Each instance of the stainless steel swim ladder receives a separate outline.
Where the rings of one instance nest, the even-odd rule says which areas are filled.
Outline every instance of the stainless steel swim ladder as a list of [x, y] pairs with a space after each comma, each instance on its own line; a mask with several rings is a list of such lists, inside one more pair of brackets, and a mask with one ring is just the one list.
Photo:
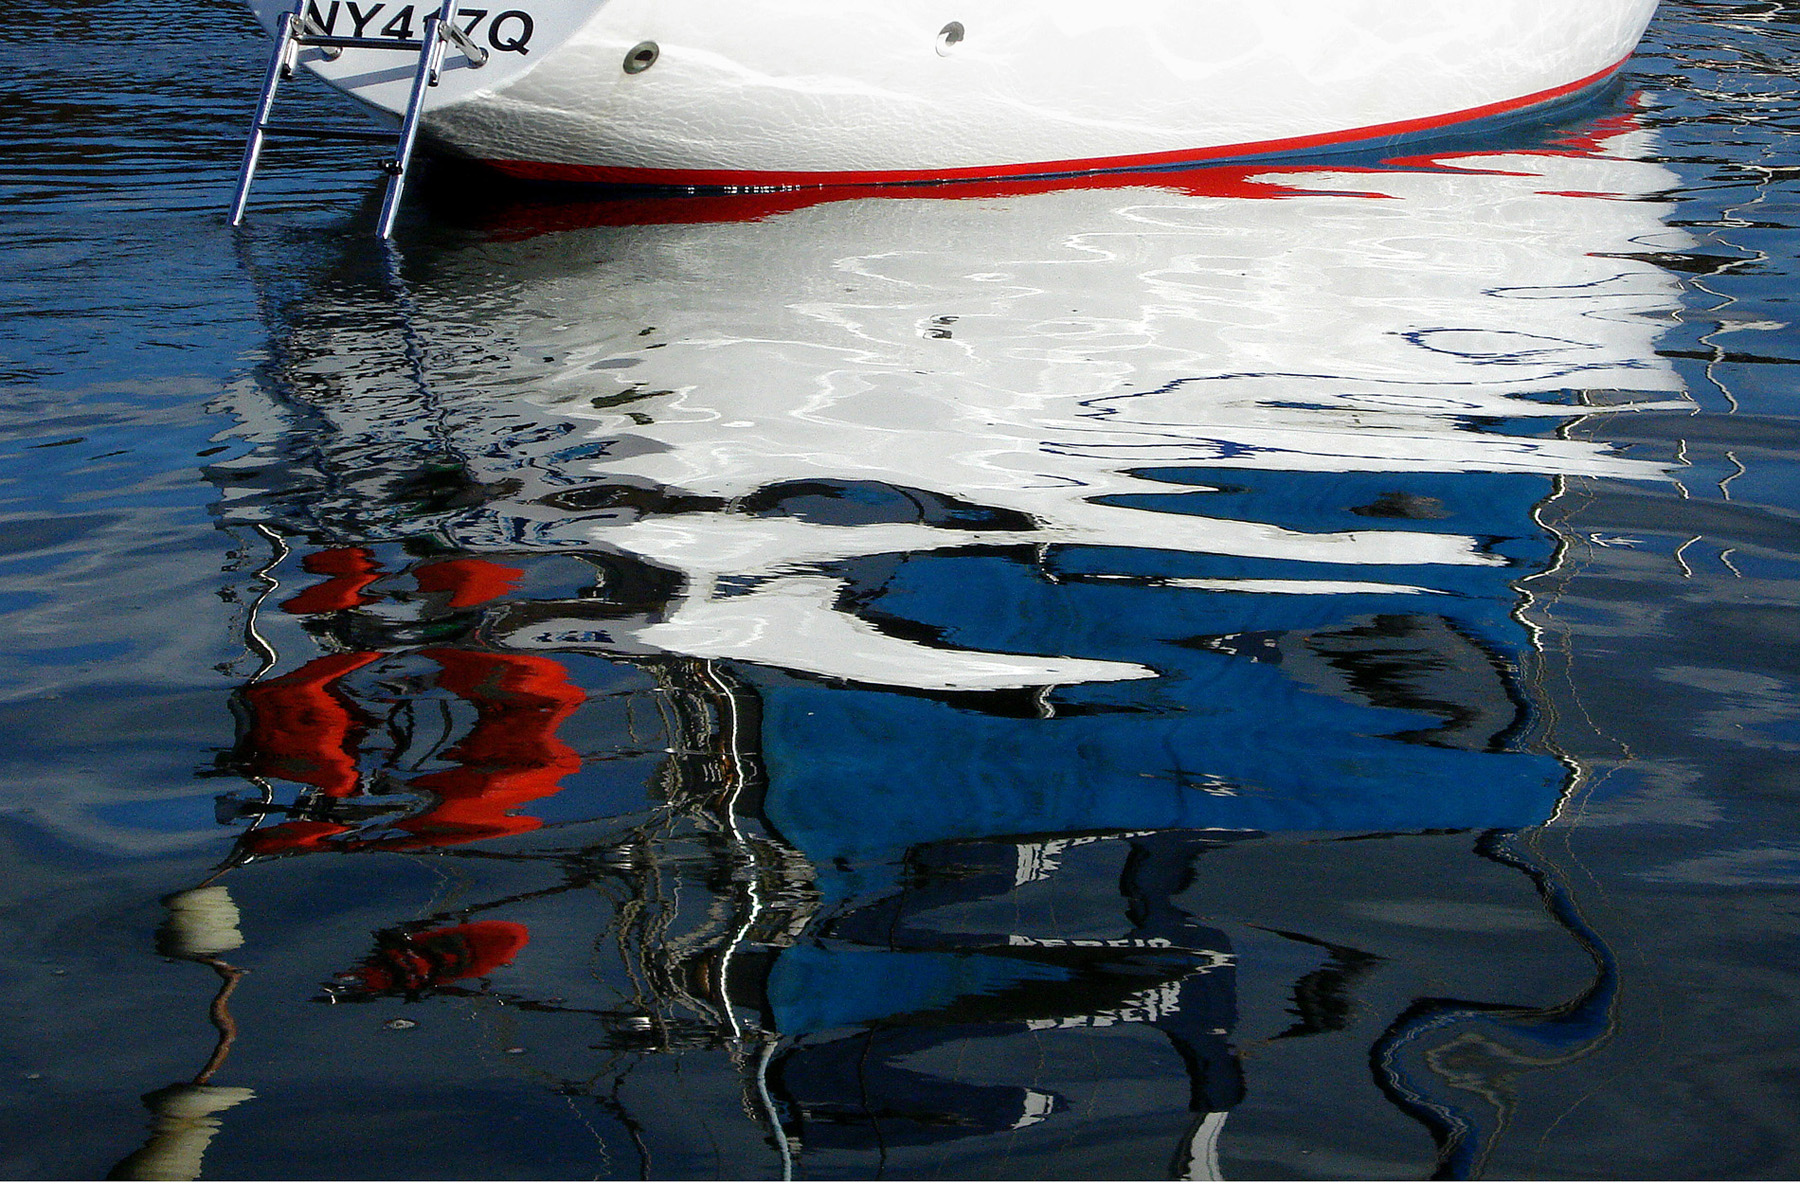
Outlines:
[[[234, 227], [242, 222], [251, 185], [266, 139], [270, 134], [330, 140], [393, 143], [395, 156], [381, 163], [389, 177], [376, 233], [384, 240], [391, 237], [412, 156], [426, 93], [440, 81], [446, 49], [452, 45], [462, 50], [468, 66], [479, 69], [490, 55], [455, 24], [459, 0], [444, 0], [437, 14], [426, 17], [420, 39], [397, 39], [335, 36], [303, 13], [305, 0], [296, 0], [295, 9], [281, 16], [265, 83], [245, 150], [229, 221]], [[293, 76], [300, 49], [318, 47], [328, 61], [336, 59], [345, 49], [403, 51], [417, 56], [417, 67], [406, 109], [397, 135], [375, 130], [281, 124], [270, 120], [280, 82]]]

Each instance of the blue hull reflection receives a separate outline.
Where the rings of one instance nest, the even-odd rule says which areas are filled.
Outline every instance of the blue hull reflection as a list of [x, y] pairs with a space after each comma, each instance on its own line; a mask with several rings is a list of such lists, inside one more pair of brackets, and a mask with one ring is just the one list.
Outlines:
[[[1543, 631], [1524, 611], [1569, 552], [1538, 518], [1569, 475], [1657, 480], [1664, 467], [1569, 434], [1592, 413], [1667, 402], [1671, 378], [1650, 352], [1667, 276], [1623, 254], [1662, 230], [1642, 195], [1664, 180], [1617, 117], [1529, 155], [1476, 154], [1402, 167], [1286, 167], [1018, 197], [852, 199], [736, 224], [621, 225], [439, 247], [394, 270], [359, 262], [270, 306], [271, 365], [228, 399], [245, 451], [212, 469], [219, 519], [244, 545], [239, 735], [216, 769], [244, 784], [219, 803], [238, 840], [210, 886], [245, 893], [338, 877], [270, 955], [314, 982], [321, 1029], [362, 1014], [461, 1012], [519, 1042], [516, 1087], [572, 1103], [614, 1177], [1216, 1177], [1294, 1110], [1270, 1100], [1309, 1072], [1261, 1065], [1315, 1052], [1345, 1071], [1356, 1123], [1381, 1126], [1408, 1174], [1474, 1175], [1504, 1124], [1491, 1081], [1572, 1060], [1611, 1036], [1612, 959], [1553, 872], [1506, 833], [1551, 825], [1581, 772], [1553, 738]], [[1492, 982], [1483, 952], [1525, 938], [1553, 978]], [[224, 946], [177, 956], [237, 971]], [[436, 869], [425, 898], [385, 899]], [[1432, 858], [1432, 881], [1407, 876], [1408, 854]]]

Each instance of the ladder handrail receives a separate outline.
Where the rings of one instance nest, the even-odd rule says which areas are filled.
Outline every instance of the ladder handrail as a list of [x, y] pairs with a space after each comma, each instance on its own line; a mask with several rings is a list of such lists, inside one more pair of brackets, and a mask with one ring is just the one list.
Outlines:
[[414, 148], [427, 90], [437, 84], [442, 59], [447, 40], [441, 36], [445, 12], [453, 20], [459, 0], [445, 0], [440, 14], [425, 18], [423, 39], [427, 44], [422, 53], [396, 147], [396, 157], [388, 166], [389, 180], [377, 227], [377, 237], [389, 240], [397, 217], [399, 204]]
[[[462, 51], [465, 65], [475, 69], [487, 64], [490, 54], [455, 23], [461, 0], [443, 0], [437, 14], [426, 17], [421, 38], [415, 40], [334, 36], [305, 13], [305, 0], [295, 0], [295, 8], [279, 17], [269, 68], [247, 142], [228, 221], [233, 227], [242, 223], [252, 182], [268, 134], [294, 132], [270, 121], [279, 84], [293, 75], [300, 48], [315, 48], [330, 62], [338, 58], [345, 49], [404, 50], [418, 55], [418, 65], [395, 143], [395, 157], [383, 164], [388, 180], [377, 231], [382, 240], [391, 237], [424, 110], [427, 90], [440, 82], [447, 48], [453, 46]], [[361, 131], [320, 131], [318, 135], [371, 140]]]
[[228, 221], [234, 227], [242, 222], [251, 184], [264, 142], [264, 135], [280, 81], [291, 74], [295, 49], [292, 34], [295, 18], [306, 20], [301, 13], [301, 0], [297, 0], [295, 10], [280, 17], [277, 29], [275, 49], [271, 56], [265, 81], [240, 168], [236, 192]]

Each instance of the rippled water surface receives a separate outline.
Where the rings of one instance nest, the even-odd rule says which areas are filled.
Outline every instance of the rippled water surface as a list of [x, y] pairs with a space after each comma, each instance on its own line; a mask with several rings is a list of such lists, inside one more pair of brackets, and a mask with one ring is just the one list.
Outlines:
[[[1134, 177], [1102, 187], [716, 198], [507, 195], [441, 169], [410, 202], [393, 255], [369, 239], [374, 172], [301, 152], [274, 158], [241, 232], [221, 220], [267, 42], [227, 0], [26, 0], [6, 29], [0, 375], [4, 982], [0, 1171], [6, 1178], [1297, 1179], [1793, 1178], [1800, 1018], [1800, 525], [1797, 520], [1800, 6], [1739, 0], [1668, 0], [1619, 89], [1544, 125], [1377, 158]], [[334, 97], [299, 89], [296, 113], [339, 113]]]

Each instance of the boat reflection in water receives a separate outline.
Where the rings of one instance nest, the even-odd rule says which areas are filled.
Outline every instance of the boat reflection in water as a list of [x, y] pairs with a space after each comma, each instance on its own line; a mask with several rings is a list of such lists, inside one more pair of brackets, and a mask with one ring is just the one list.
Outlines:
[[293, 944], [337, 1014], [461, 1005], [520, 1034], [519, 1074], [579, 1103], [594, 1173], [692, 1176], [1202, 1177], [1278, 1170], [1289, 1142], [1320, 1150], [1318, 1173], [1478, 1175], [1516, 1111], [1520, 1083], [1603, 1045], [1617, 998], [1610, 954], [1557, 873], [1517, 832], [1552, 824], [1581, 773], [1545, 735], [1539, 638], [1520, 615], [1535, 589], [1553, 586], [1559, 544], [1534, 513], [1571, 476], [1657, 477], [1663, 467], [1570, 434], [1595, 409], [1670, 402], [1678, 386], [1651, 351], [1674, 295], [1654, 193], [1672, 181], [1618, 118], [1535, 149], [1386, 164], [1206, 172], [1035, 194], [691, 198], [522, 210], [475, 239], [410, 252], [399, 286], [372, 265], [268, 290], [272, 363], [227, 396], [245, 452], [213, 470], [222, 522], [243, 537], [247, 658], [239, 742], [220, 767], [255, 783], [220, 809], [242, 829], [224, 883], [334, 862], [458, 862], [485, 891], [429, 910], [398, 903], [359, 961]]

